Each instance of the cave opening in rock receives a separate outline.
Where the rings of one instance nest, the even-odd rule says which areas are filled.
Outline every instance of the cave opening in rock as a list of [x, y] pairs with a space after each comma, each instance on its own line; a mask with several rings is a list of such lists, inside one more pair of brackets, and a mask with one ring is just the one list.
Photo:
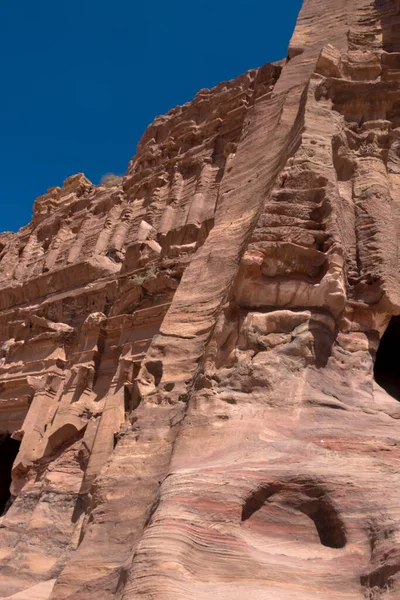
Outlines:
[[18, 453], [20, 445], [20, 442], [11, 438], [11, 436], [6, 434], [7, 435], [0, 435], [0, 517], [8, 507], [8, 502], [10, 498], [11, 472], [14, 461]]
[[399, 359], [400, 347], [400, 316], [396, 316], [391, 318], [390, 322], [384, 334], [381, 339], [376, 356], [374, 368], [374, 373], [375, 381], [389, 394], [396, 399], [400, 401], [400, 363]]

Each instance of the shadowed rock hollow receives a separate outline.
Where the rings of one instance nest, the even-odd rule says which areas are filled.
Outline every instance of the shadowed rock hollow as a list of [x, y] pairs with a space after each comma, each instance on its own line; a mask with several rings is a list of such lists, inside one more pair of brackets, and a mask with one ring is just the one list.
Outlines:
[[95, 187], [80, 173], [36, 200], [32, 222], [17, 233], [0, 233], [0, 502], [4, 510], [0, 527], [0, 598], [49, 600], [243, 600], [315, 600], [395, 600], [400, 598], [400, 373], [399, 362], [400, 332], [400, 4], [394, 0], [305, 0], [285, 61], [256, 69], [211, 90], [201, 90], [193, 101], [156, 119], [143, 135], [125, 176]]

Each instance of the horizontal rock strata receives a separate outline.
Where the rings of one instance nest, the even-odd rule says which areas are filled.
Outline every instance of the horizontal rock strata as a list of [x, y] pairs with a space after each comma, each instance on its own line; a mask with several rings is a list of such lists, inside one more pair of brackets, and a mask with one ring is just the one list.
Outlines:
[[0, 233], [0, 513], [0, 598], [43, 600], [211, 600], [274, 599], [386, 600], [400, 598], [400, 428], [400, 374], [396, 359], [400, 342], [399, 234], [400, 230], [400, 4], [394, 0], [305, 0], [285, 61], [256, 69], [211, 90], [201, 90], [192, 101], [155, 120], [146, 131], [124, 177], [108, 177], [97, 187], [79, 173], [35, 201], [32, 222], [17, 233]]

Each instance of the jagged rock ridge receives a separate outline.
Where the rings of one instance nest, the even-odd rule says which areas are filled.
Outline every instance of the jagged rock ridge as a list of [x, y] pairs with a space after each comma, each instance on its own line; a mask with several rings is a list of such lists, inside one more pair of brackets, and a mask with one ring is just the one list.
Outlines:
[[0, 502], [4, 511], [0, 528], [0, 596], [40, 600], [239, 599], [243, 597], [306, 600], [313, 598], [382, 600], [400, 597], [399, 432], [400, 388], [395, 357], [400, 329], [399, 247], [400, 139], [400, 6], [393, 0], [305, 0], [286, 60], [250, 71], [235, 80], [198, 93], [193, 101], [159, 118], [147, 129], [124, 178], [96, 186], [77, 174], [35, 201], [33, 221], [16, 234], [0, 233]]

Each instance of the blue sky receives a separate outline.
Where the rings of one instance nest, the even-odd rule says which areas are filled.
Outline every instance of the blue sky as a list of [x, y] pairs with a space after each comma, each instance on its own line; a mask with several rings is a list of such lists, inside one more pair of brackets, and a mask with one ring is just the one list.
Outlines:
[[222, 81], [233, 78], [251, 68], [285, 57], [288, 44], [302, 0], [203, 0], [199, 2], [176, 0], [172, 2], [123, 0], [3, 0], [0, 4], [0, 54], [2, 58], [2, 92], [0, 96], [0, 158], [1, 196], [0, 231], [17, 229], [30, 221], [33, 200], [52, 186], [61, 185], [66, 176], [81, 171], [96, 184], [105, 173], [123, 174], [145, 128], [156, 116], [191, 99], [199, 89], [212, 87]]

